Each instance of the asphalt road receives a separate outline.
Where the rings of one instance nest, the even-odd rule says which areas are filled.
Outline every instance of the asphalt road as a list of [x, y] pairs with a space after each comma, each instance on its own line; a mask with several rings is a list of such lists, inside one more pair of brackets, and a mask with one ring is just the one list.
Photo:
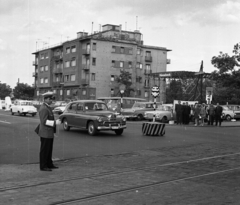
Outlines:
[[[86, 156], [109, 155], [159, 148], [169, 148], [202, 144], [211, 144], [216, 147], [224, 145], [229, 148], [229, 151], [235, 151], [239, 145], [240, 141], [239, 132], [240, 134], [240, 127], [212, 127], [206, 126], [202, 127], [169, 125], [166, 126], [166, 134], [162, 137], [154, 137], [144, 136], [141, 130], [142, 122], [129, 122], [128, 120], [127, 127], [122, 136], [116, 136], [114, 132], [101, 132], [96, 136], [89, 136], [86, 131], [75, 129], [71, 129], [69, 132], [63, 131], [61, 124], [58, 128], [57, 136], [54, 141], [54, 145], [53, 158], [57, 160], [75, 158]], [[34, 128], [38, 125], [39, 121], [38, 116], [20, 116], [16, 115], [12, 116], [10, 112], [0, 110], [0, 164], [15, 164], [38, 163], [40, 142], [39, 138], [34, 132]]]

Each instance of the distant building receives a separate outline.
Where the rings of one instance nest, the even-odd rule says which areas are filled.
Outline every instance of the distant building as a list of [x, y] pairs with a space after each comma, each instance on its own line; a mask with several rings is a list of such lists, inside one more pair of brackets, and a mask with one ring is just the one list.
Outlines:
[[152, 101], [151, 92], [151, 86], [156, 85], [160, 86], [160, 101], [165, 102], [165, 83], [164, 79], [150, 77], [150, 73], [164, 72], [170, 61], [167, 57], [168, 48], [144, 45], [142, 39], [142, 35], [137, 29], [134, 32], [121, 30], [121, 26], [107, 24], [102, 26], [102, 31], [91, 34], [84, 32], [78, 32], [76, 39], [66, 41], [58, 45], [33, 52], [35, 59], [33, 63], [35, 70], [33, 74], [36, 89], [35, 98], [39, 99], [42, 93], [51, 90], [56, 93], [57, 100], [76, 99], [94, 99], [105, 96], [116, 96], [119, 92], [119, 86], [116, 81], [116, 77], [120, 75], [120, 70], [131, 72], [132, 80], [132, 86], [136, 92], [132, 92], [132, 96], [144, 98]]

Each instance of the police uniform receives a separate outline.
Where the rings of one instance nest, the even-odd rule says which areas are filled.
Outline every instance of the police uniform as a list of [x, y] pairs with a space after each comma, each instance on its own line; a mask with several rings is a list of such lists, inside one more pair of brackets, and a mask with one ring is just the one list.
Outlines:
[[[41, 142], [40, 151], [40, 170], [43, 171], [52, 171], [51, 169], [59, 168], [53, 164], [52, 158], [52, 154], [54, 137], [54, 133], [56, 133], [56, 124], [53, 113], [49, 105], [45, 102], [41, 105], [39, 111], [40, 125], [38, 134], [40, 137]], [[46, 98], [53, 98], [53, 94], [52, 92], [48, 92], [44, 94], [43, 93], [44, 100], [44, 102]]]

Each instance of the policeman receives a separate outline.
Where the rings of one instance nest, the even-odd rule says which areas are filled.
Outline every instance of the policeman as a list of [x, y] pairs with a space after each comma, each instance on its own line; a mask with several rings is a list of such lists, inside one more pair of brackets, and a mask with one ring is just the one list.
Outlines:
[[53, 92], [49, 92], [42, 94], [44, 101], [39, 110], [40, 125], [38, 134], [40, 137], [41, 144], [40, 149], [40, 170], [43, 171], [52, 171], [52, 169], [57, 169], [58, 167], [53, 164], [52, 158], [52, 154], [54, 137], [54, 133], [56, 133], [56, 121], [55, 121], [53, 113], [50, 107], [51, 103], [52, 105], [52, 100], [54, 99]]

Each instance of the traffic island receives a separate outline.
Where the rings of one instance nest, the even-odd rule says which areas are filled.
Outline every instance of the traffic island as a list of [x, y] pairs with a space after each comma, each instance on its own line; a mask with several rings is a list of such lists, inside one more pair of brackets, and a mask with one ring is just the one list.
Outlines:
[[154, 122], [144, 122], [142, 125], [142, 131], [144, 135], [151, 136], [163, 136], [165, 133], [165, 125], [164, 123]]

